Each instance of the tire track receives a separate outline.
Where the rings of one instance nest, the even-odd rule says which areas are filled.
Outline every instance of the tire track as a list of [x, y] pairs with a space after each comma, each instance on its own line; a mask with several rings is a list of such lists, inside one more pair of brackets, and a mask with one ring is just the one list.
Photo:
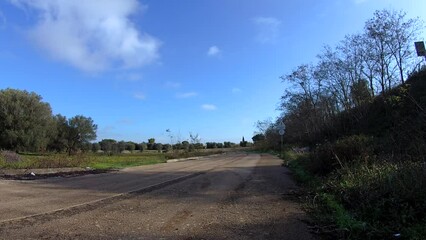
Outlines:
[[[220, 159], [221, 164], [212, 167], [204, 170], [178, 177], [142, 188], [133, 190], [123, 193], [115, 194], [115, 195], [87, 202], [50, 211], [11, 219], [4, 220], [0, 221], [0, 230], [7, 228], [15, 229], [36, 223], [40, 223], [50, 221], [64, 217], [68, 217], [83, 212], [89, 211], [123, 200], [130, 198], [134, 196], [148, 193], [171, 185], [185, 181], [185, 180], [199, 176], [216, 169], [235, 162], [244, 158], [240, 155], [227, 159]], [[185, 169], [193, 169], [200, 168], [200, 166], [192, 166]], [[204, 166], [209, 164], [205, 164]]]

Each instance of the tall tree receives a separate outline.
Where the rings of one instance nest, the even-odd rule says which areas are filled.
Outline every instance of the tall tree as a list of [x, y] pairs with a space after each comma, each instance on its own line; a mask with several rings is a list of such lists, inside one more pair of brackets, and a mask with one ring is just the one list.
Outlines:
[[81, 115], [78, 115], [68, 120], [68, 124], [67, 145], [68, 153], [71, 154], [77, 150], [82, 148], [84, 144], [88, 143], [91, 141], [96, 139], [96, 135], [97, 125], [93, 123], [93, 120], [89, 117], [85, 117]]
[[418, 35], [421, 28], [422, 28], [422, 24], [418, 18], [414, 18], [406, 19], [406, 13], [402, 11], [388, 10], [382, 10], [376, 12], [374, 18], [377, 20], [374, 22], [382, 22], [382, 24], [377, 24], [376, 27], [381, 27], [388, 31], [387, 34], [388, 41], [386, 41], [387, 48], [389, 49], [390, 53], [393, 58], [394, 63], [398, 70], [399, 76], [402, 84], [405, 80], [405, 73], [407, 66], [413, 58], [414, 54], [413, 53], [414, 49], [413, 49], [412, 45]]
[[33, 92], [24, 91], [13, 89], [6, 89], [4, 90], [0, 90], [0, 148], [3, 148], [18, 151], [41, 151], [45, 150], [53, 134], [54, 128], [50, 128], [53, 124], [52, 113], [50, 105], [48, 103], [42, 102], [42, 97]]
[[54, 151], [61, 152], [67, 150], [69, 126], [68, 125], [68, 121], [66, 117], [59, 114], [58, 114], [53, 117], [55, 124], [54, 126], [56, 127], [55, 131], [56, 135], [55, 137], [51, 139], [51, 141], [49, 145], [49, 149], [52, 150], [56, 150]]
[[370, 41], [369, 50], [373, 55], [376, 63], [376, 73], [379, 77], [378, 79], [383, 92], [384, 90], [392, 88], [394, 84], [394, 75], [396, 72], [402, 84], [404, 83], [407, 70], [411, 70], [410, 65], [414, 55], [412, 45], [423, 26], [422, 22], [417, 18], [406, 19], [406, 13], [401, 11], [385, 10], [376, 11], [373, 17], [367, 21], [365, 25], [366, 35]]
[[58, 114], [54, 117], [56, 124], [56, 137], [52, 140], [50, 145], [51, 149], [55, 149], [57, 151], [67, 151], [69, 155], [76, 152], [78, 150], [90, 150], [90, 141], [96, 139], [96, 135], [97, 125], [93, 123], [93, 119], [78, 115], [70, 119], [68, 119], [64, 116]]

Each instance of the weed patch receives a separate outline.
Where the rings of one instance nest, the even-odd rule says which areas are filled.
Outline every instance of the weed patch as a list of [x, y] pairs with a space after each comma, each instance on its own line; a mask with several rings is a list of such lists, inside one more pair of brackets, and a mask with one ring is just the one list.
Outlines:
[[292, 170], [296, 180], [302, 183], [307, 187], [310, 194], [307, 199], [307, 208], [313, 217], [322, 227], [322, 231], [335, 238], [354, 239], [395, 239], [395, 235], [400, 239], [426, 239], [426, 163], [408, 161], [399, 163], [374, 161], [370, 163], [358, 162], [338, 168], [324, 176], [317, 176], [313, 173], [311, 164], [318, 164], [310, 160], [309, 156], [297, 155], [293, 153], [288, 153], [290, 160], [288, 165]]

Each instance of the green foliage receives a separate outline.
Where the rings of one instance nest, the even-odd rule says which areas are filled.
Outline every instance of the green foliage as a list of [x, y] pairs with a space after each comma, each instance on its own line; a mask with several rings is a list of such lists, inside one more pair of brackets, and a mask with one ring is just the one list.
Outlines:
[[334, 196], [326, 193], [321, 193], [317, 195], [318, 202], [316, 202], [317, 206], [316, 207], [319, 211], [315, 213], [315, 215], [319, 221], [330, 221], [336, 224], [336, 232], [339, 238], [357, 239], [361, 233], [365, 233], [367, 229], [367, 223], [357, 220], [350, 212], [349, 213], [341, 203], [336, 200]]
[[118, 153], [118, 150], [117, 141], [113, 139], [104, 139], [99, 142], [99, 143], [101, 147], [101, 150], [108, 154]]
[[375, 237], [390, 235], [403, 229], [409, 229], [412, 235], [414, 230], [410, 227], [420, 221], [426, 221], [426, 177], [426, 165], [421, 163], [409, 162], [396, 164], [392, 163], [359, 164], [359, 166], [340, 170], [328, 178], [326, 184], [327, 190], [334, 194], [345, 207], [349, 211], [353, 213], [360, 221], [367, 222], [369, 227], [369, 235], [374, 234]]
[[[311, 147], [312, 151], [308, 158], [297, 158], [289, 163], [299, 181], [306, 183], [313, 183], [312, 176], [318, 180], [319, 184], [308, 184], [314, 196], [314, 211], [324, 220], [336, 226], [339, 233], [337, 238], [362, 239], [392, 239], [397, 232], [401, 239], [426, 239], [426, 182], [426, 68], [413, 72], [408, 80], [405, 79], [407, 71], [412, 69], [411, 60], [414, 56], [412, 43], [422, 26], [417, 19], [406, 19], [406, 13], [390, 10], [375, 11], [373, 17], [366, 22], [364, 33], [346, 36], [344, 40], [334, 48], [328, 47], [320, 54], [316, 65], [303, 64], [280, 78], [293, 85], [283, 94], [281, 105], [284, 113], [279, 121], [283, 121], [286, 127], [284, 139], [286, 143]], [[271, 138], [266, 133], [276, 133], [276, 126], [271, 123], [267, 129], [261, 132], [268, 142]], [[265, 145], [273, 149], [273, 143]], [[286, 158], [295, 158], [287, 153]], [[274, 143], [280, 142], [275, 138]]]
[[56, 125], [56, 137], [52, 138], [50, 148], [59, 152], [67, 151], [69, 155], [75, 153], [79, 150], [86, 151], [91, 150], [90, 141], [96, 139], [96, 135], [97, 125], [94, 124], [92, 119], [79, 115], [72, 118], [68, 119], [64, 116], [60, 115], [56, 115], [54, 118]]
[[30, 93], [26, 91], [11, 89], [0, 90], [0, 148], [16, 151], [45, 151], [50, 139], [53, 134], [51, 126], [53, 125], [52, 114], [50, 106], [48, 103], [42, 102], [42, 97], [33, 92]]
[[285, 162], [291, 169], [293, 173], [296, 180], [301, 183], [307, 185], [315, 184], [315, 179], [316, 179], [311, 173], [307, 171], [307, 167], [309, 166], [309, 160], [310, 162], [309, 155], [307, 154], [299, 154], [295, 153], [292, 151], [284, 151], [283, 155], [282, 157]]
[[0, 168], [20, 169], [35, 168], [54, 168], [77, 167], [90, 167], [96, 169], [117, 169], [127, 167], [151, 164], [162, 163], [166, 161], [165, 155], [157, 153], [129, 154], [110, 155], [106, 154], [78, 154], [70, 156], [62, 153], [58, 153], [56, 154], [23, 154], [19, 155], [20, 161], [18, 162], [6, 162], [0, 158]]
[[293, 172], [296, 180], [308, 187], [308, 191], [315, 193], [310, 198], [308, 207], [316, 220], [324, 226], [335, 224], [332, 234], [337, 234], [339, 238], [358, 239], [376, 239], [391, 238], [393, 234], [400, 233], [402, 239], [425, 239], [426, 209], [426, 164], [418, 162], [393, 163], [376, 161], [372, 163], [356, 162], [342, 168], [335, 169], [332, 173], [322, 178], [315, 177], [310, 170], [314, 162], [306, 155], [286, 152], [284, 156]]
[[95, 158], [89, 165], [91, 167], [97, 169], [121, 169], [121, 168], [137, 166], [155, 164], [167, 162], [165, 156], [162, 154], [145, 153], [147, 154], [137, 154], [115, 155], [110, 156], [106, 155], [100, 155]]
[[247, 147], [247, 143], [249, 142], [245, 141], [244, 137], [242, 137], [242, 141], [240, 141], [240, 146], [243, 147]]
[[351, 136], [342, 138], [333, 143], [326, 142], [326, 143], [319, 145], [311, 153], [312, 162], [309, 167], [311, 172], [321, 175], [326, 175], [337, 169], [353, 165], [359, 163], [367, 163], [375, 159], [374, 138], [363, 135], [353, 135]]

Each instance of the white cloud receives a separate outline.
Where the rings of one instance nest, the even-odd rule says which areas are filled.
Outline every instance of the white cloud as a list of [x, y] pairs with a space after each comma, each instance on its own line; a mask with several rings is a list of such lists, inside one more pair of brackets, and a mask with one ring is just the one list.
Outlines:
[[132, 96], [134, 96], [134, 98], [141, 100], [145, 100], [146, 99], [146, 95], [145, 95], [142, 93], [136, 93]]
[[53, 58], [67, 63], [84, 71], [97, 72], [117, 67], [124, 68], [137, 68], [155, 61], [160, 57], [158, 51], [161, 44], [157, 39], [145, 33], [139, 32], [131, 18], [145, 8], [136, 0], [99, 0], [95, 1], [81, 0], [64, 1], [52, 0], [9, 0], [18, 7], [33, 10], [37, 15], [37, 24], [28, 30], [28, 34], [33, 42]]
[[194, 97], [198, 95], [198, 93], [194, 92], [187, 92], [185, 93], [180, 93], [175, 96], [178, 98], [189, 98]]
[[256, 40], [261, 43], [274, 43], [276, 42], [279, 35], [279, 32], [281, 23], [282, 22], [277, 19], [272, 17], [257, 17], [253, 19], [253, 21], [257, 29], [256, 28], [257, 31]]
[[221, 52], [221, 50], [216, 46], [211, 46], [208, 50], [207, 55], [210, 56], [218, 56]]
[[200, 107], [202, 107], [202, 109], [210, 111], [216, 110], [217, 108], [215, 105], [211, 104], [204, 104]]
[[232, 94], [233, 92], [234, 94], [242, 92], [243, 91], [239, 88], [233, 88], [232, 90]]

